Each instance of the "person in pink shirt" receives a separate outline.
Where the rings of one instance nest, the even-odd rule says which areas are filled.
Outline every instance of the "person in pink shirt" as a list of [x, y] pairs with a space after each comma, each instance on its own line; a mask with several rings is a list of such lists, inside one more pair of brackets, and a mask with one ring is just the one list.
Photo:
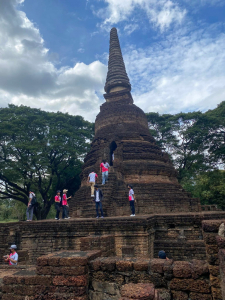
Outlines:
[[67, 197], [67, 194], [68, 190], [64, 189], [63, 192], [62, 203], [63, 211], [62, 215], [62, 219], [68, 219], [71, 217], [68, 217], [67, 210], [68, 202], [66, 201], [72, 197], [70, 196], [71, 197]]
[[55, 219], [57, 220], [61, 220], [59, 218], [60, 211], [61, 199], [60, 193], [62, 192], [59, 190], [58, 190], [56, 195], [55, 198], [55, 203], [56, 215]]
[[108, 163], [108, 161], [107, 163], [104, 159], [100, 165], [100, 173], [102, 173], [102, 185], [104, 185], [108, 180], [108, 175], [109, 167], [110, 167]]

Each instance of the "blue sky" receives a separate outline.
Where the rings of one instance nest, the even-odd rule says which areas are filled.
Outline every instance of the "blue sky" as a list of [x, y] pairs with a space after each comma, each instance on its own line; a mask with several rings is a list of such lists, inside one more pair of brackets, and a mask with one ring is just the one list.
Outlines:
[[51, 111], [60, 111], [83, 115], [85, 119], [93, 121], [99, 110], [99, 106], [105, 101], [102, 96], [106, 76], [109, 42], [109, 31], [114, 26], [118, 29], [121, 46], [127, 70], [132, 86], [132, 92], [135, 104], [141, 107], [145, 112], [176, 113], [181, 111], [206, 110], [215, 108], [225, 97], [225, 0], [122, 0], [6, 0], [0, 0], [0, 106], [3, 107], [10, 103], [27, 105]]

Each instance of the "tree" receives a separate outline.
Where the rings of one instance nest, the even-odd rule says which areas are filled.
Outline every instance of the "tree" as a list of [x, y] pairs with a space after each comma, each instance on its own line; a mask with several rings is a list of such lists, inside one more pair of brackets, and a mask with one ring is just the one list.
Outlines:
[[202, 204], [207, 205], [217, 204], [220, 208], [225, 209], [225, 171], [223, 170], [212, 170], [214, 171], [209, 171], [196, 176], [191, 182], [190, 180], [182, 185], [187, 190], [192, 193], [193, 196], [199, 198]]
[[8, 108], [4, 108], [0, 109], [0, 199], [11, 199], [19, 201], [27, 205], [29, 190], [36, 192], [38, 196], [38, 203], [35, 214], [38, 219], [45, 219], [54, 201], [54, 194], [57, 189], [68, 188], [71, 194], [79, 187], [79, 175], [81, 168], [82, 160], [89, 149], [89, 145], [94, 133], [93, 130], [93, 124], [86, 121], [80, 116], [72, 116], [68, 114], [47, 112], [23, 106], [8, 105]]
[[209, 169], [206, 149], [208, 147], [203, 142], [205, 139], [204, 133], [199, 130], [198, 122], [202, 117], [202, 112], [193, 112], [191, 113], [181, 113], [174, 115], [164, 114], [166, 115], [161, 115], [154, 113], [148, 113], [147, 116], [150, 130], [158, 145], [170, 155], [175, 167], [178, 171], [178, 178], [180, 182], [185, 178], [192, 176], [193, 173]]

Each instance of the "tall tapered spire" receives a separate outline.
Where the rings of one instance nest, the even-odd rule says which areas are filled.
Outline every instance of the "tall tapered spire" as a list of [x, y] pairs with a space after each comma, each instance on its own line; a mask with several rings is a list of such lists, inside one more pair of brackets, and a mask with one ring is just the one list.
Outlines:
[[108, 93], [125, 89], [131, 90], [131, 86], [126, 71], [125, 67], [121, 50], [116, 28], [112, 28], [110, 32], [110, 44], [109, 53], [108, 70], [105, 87], [105, 92]]

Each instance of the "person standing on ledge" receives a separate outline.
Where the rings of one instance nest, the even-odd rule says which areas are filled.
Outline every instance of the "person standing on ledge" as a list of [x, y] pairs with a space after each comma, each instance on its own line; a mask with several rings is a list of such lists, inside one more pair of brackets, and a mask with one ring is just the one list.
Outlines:
[[102, 202], [101, 202], [103, 199], [103, 195], [102, 190], [98, 188], [98, 185], [95, 185], [94, 188], [95, 188], [94, 195], [94, 200], [96, 204], [96, 208], [97, 218], [96, 216], [97, 220], [99, 217], [98, 208], [100, 209], [101, 213], [101, 218], [105, 217], [103, 215]]
[[109, 169], [110, 165], [109, 167], [108, 161], [107, 163], [106, 160], [105, 161], [104, 159], [100, 165], [100, 173], [102, 173], [102, 185], [104, 185], [108, 180], [108, 173]]
[[68, 204], [67, 200], [71, 198], [71, 196], [67, 198], [67, 194], [68, 190], [64, 189], [63, 192], [62, 203], [63, 211], [62, 215], [62, 219], [68, 219], [71, 217], [68, 217], [68, 213], [67, 208]]
[[60, 211], [61, 197], [60, 195], [61, 191], [59, 190], [58, 189], [57, 194], [55, 197], [55, 203], [56, 215], [55, 219], [57, 220], [61, 220], [59, 218]]
[[96, 181], [98, 177], [98, 176], [93, 170], [89, 175], [87, 181], [87, 183], [89, 183], [91, 187], [91, 197], [94, 197], [94, 189], [95, 191], [94, 186]]
[[8, 262], [10, 266], [11, 265], [17, 265], [18, 259], [18, 254], [16, 252], [17, 246], [15, 245], [11, 245], [11, 247], [9, 248], [11, 252], [10, 255], [7, 255], [3, 257], [5, 262]]
[[130, 184], [128, 185], [129, 193], [129, 198], [130, 206], [132, 214], [129, 216], [133, 216], [131, 217], [135, 216], [135, 204], [133, 204], [137, 202], [136, 201], [132, 185]]
[[36, 198], [35, 194], [31, 191], [29, 191], [29, 199], [28, 206], [26, 211], [27, 221], [32, 221], [33, 217], [34, 206], [36, 199]]

